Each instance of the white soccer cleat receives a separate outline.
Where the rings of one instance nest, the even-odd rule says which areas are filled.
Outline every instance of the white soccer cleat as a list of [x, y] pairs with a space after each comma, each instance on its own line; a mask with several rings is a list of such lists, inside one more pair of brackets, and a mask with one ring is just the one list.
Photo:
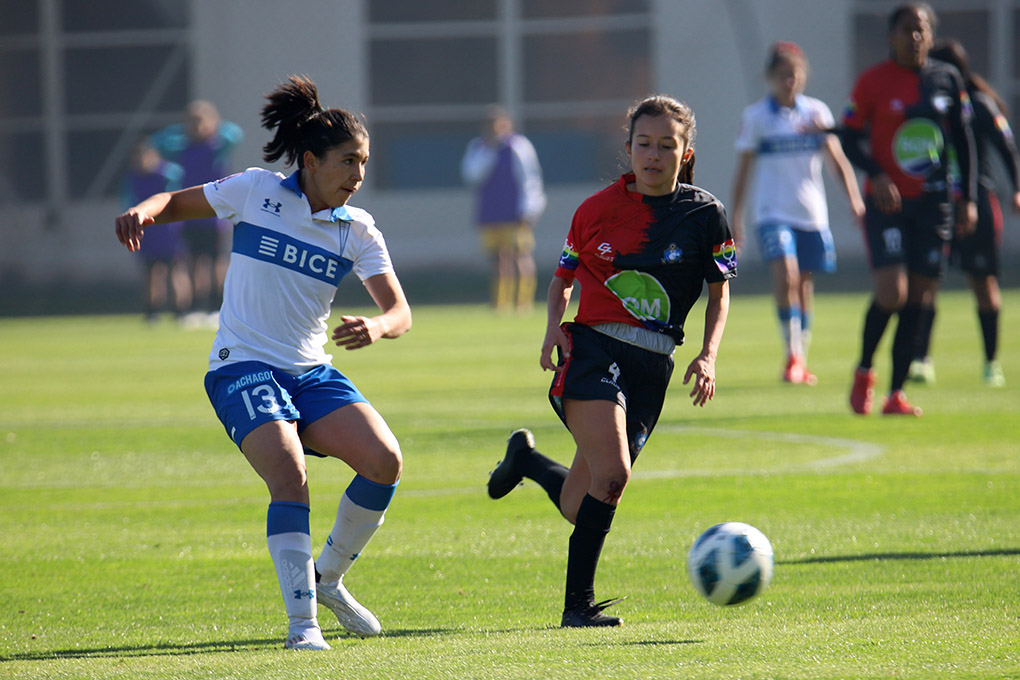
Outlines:
[[344, 586], [341, 579], [335, 586], [321, 583], [317, 584], [316, 593], [318, 602], [331, 610], [336, 616], [339, 622], [348, 632], [363, 637], [373, 637], [379, 635], [381, 631], [381, 627], [376, 617], [368, 610], [354, 599]]
[[285, 649], [289, 649], [307, 651], [319, 651], [330, 650], [331, 646], [325, 641], [319, 628], [309, 628], [304, 630], [290, 633], [285, 645]]

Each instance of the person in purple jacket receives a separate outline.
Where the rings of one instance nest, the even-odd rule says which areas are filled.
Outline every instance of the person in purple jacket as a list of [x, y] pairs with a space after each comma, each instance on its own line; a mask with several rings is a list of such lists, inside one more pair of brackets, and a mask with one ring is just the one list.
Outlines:
[[541, 168], [534, 147], [524, 135], [515, 132], [513, 122], [506, 110], [492, 105], [483, 124], [483, 134], [471, 140], [462, 161], [462, 174], [465, 182], [476, 190], [476, 221], [479, 228], [482, 247], [493, 263], [492, 304], [499, 312], [508, 312], [515, 308], [523, 314], [531, 311], [536, 293], [536, 273], [533, 253], [535, 244], [533, 227], [546, 205]]
[[[154, 230], [153, 238], [146, 239], [139, 253], [144, 265], [145, 313], [147, 321], [156, 322], [169, 301], [169, 289], [173, 290], [173, 309], [179, 320], [190, 309], [192, 302], [192, 289], [185, 263], [186, 254], [180, 233], [181, 223], [173, 223], [160, 230]], [[164, 160], [157, 151], [143, 138], [137, 142], [132, 151], [128, 169], [122, 182], [121, 197], [124, 208], [134, 205], [155, 194], [181, 188], [182, 168], [177, 164]]]
[[[230, 175], [229, 155], [243, 139], [243, 132], [237, 124], [222, 120], [215, 105], [206, 100], [194, 100], [188, 106], [185, 122], [172, 125], [153, 134], [150, 141], [163, 157], [181, 166], [183, 170], [182, 186], [198, 186]], [[220, 304], [229, 251], [229, 223], [215, 218], [188, 221], [182, 228], [182, 235], [188, 250], [190, 275], [194, 292], [193, 312], [201, 316], [214, 315]]]

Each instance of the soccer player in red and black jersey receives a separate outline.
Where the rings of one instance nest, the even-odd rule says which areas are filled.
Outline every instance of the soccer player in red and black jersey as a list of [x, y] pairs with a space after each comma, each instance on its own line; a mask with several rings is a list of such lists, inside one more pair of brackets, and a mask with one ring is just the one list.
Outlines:
[[[703, 406], [715, 395], [715, 362], [729, 307], [728, 280], [736, 275], [736, 250], [721, 202], [693, 184], [695, 118], [683, 102], [661, 95], [641, 100], [629, 112], [630, 127], [626, 148], [632, 171], [582, 203], [576, 212], [548, 294], [548, 325], [540, 356], [541, 368], [556, 372], [549, 393], [553, 408], [573, 435], [577, 449], [569, 468], [537, 452], [532, 433], [522, 428], [510, 435], [506, 455], [490, 476], [488, 492], [493, 499], [505, 496], [525, 477], [535, 480], [574, 528], [569, 543], [563, 627], [618, 626], [622, 619], [601, 612], [613, 602], [594, 602], [594, 579], [599, 557], [634, 462], [657, 422], [674, 365], [673, 351], [684, 339], [683, 323], [707, 281], [709, 292], [702, 349], [686, 369], [683, 384], [693, 383], [693, 404]], [[576, 280], [581, 287], [578, 313], [573, 322], [561, 323]]]
[[[899, 6], [890, 16], [889, 35], [892, 57], [863, 73], [854, 88], [841, 133], [847, 158], [867, 173], [865, 232], [875, 282], [874, 296], [865, 318], [860, 358], [849, 400], [855, 414], [871, 413], [875, 380], [873, 357], [893, 313], [900, 316], [892, 348], [891, 390], [882, 409], [885, 414], [921, 415], [921, 410], [908, 403], [902, 390], [913, 354], [923, 308], [933, 308], [948, 243], [955, 226], [957, 233], [970, 233], [976, 221], [976, 167], [969, 98], [958, 70], [948, 64], [929, 59], [937, 16], [927, 4], [914, 2]], [[955, 149], [961, 175], [960, 195], [955, 205], [948, 175], [951, 149]]]
[[[989, 387], [1005, 386], [1005, 377], [997, 357], [1001, 294], [998, 282], [1000, 267], [999, 251], [1002, 243], [1003, 218], [992, 170], [992, 157], [997, 155], [1007, 173], [1012, 192], [1008, 201], [1014, 213], [1020, 213], [1020, 156], [1013, 133], [1007, 120], [1007, 109], [1001, 97], [985, 79], [970, 69], [966, 51], [961, 43], [950, 38], [937, 41], [931, 57], [957, 66], [962, 76], [974, 108], [972, 125], [976, 143], [978, 184], [977, 189], [978, 221], [973, 235], [955, 235], [952, 241], [950, 263], [967, 273], [975, 296], [985, 360], [984, 381]], [[934, 313], [923, 317], [918, 347], [907, 379], [930, 383], [934, 378], [934, 370], [928, 351], [934, 317]]]

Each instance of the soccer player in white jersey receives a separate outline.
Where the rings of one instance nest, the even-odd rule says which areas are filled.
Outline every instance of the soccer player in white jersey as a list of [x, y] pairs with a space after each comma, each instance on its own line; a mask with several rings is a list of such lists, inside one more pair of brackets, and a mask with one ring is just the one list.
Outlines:
[[[261, 123], [275, 135], [264, 148], [266, 162], [297, 163], [297, 170], [289, 176], [257, 168], [207, 184], [150, 197], [116, 218], [116, 236], [131, 251], [137, 250], [147, 227], [181, 220], [220, 217], [234, 223], [233, 246], [218, 329], [204, 386], [226, 431], [270, 489], [266, 536], [289, 618], [287, 649], [329, 650], [317, 620], [317, 602], [332, 610], [346, 630], [363, 637], [380, 633], [377, 618], [351, 596], [342, 579], [383, 521], [401, 474], [402, 458], [398, 442], [381, 416], [347, 377], [334, 368], [322, 345], [330, 339], [348, 351], [366, 347], [383, 338], [397, 338], [411, 327], [411, 311], [393, 269], [383, 237], [367, 211], [345, 205], [362, 183], [369, 154], [369, 137], [361, 118], [345, 110], [320, 106], [316, 86], [308, 79], [293, 76], [267, 96]], [[317, 560], [313, 561], [309, 524], [309, 501], [305, 453], [342, 459], [357, 473], [340, 500], [334, 525]], [[336, 287], [343, 276], [353, 269], [382, 313], [375, 316], [342, 316], [330, 336], [327, 324]]]
[[787, 382], [812, 385], [817, 381], [805, 364], [810, 341], [814, 286], [813, 273], [835, 271], [836, 255], [828, 220], [828, 211], [821, 169], [823, 159], [830, 161], [830, 166], [848, 196], [853, 213], [859, 220], [865, 211], [854, 172], [835, 135], [828, 132], [835, 123], [830, 109], [821, 101], [803, 94], [808, 71], [807, 59], [796, 43], [779, 42], [772, 47], [766, 69], [770, 93], [744, 110], [736, 145], [739, 155], [731, 204], [734, 236], [739, 250], [745, 238], [744, 217], [745, 194], [753, 167], [754, 177], [753, 221], [757, 226], [763, 259], [769, 263], [787, 359], [782, 377]]

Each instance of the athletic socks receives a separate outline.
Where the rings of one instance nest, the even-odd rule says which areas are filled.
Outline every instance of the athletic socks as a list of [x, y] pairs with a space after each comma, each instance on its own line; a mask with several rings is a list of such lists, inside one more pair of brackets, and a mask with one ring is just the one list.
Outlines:
[[801, 341], [803, 356], [806, 363], [809, 352], [812, 336], [812, 327], [813, 315], [807, 309], [801, 308]]
[[594, 577], [606, 536], [610, 530], [616, 507], [602, 502], [587, 493], [580, 504], [575, 523], [575, 527], [570, 537], [566, 577], [565, 600], [565, 610], [573, 610], [591, 604], [594, 600]]
[[979, 310], [978, 314], [981, 330], [986, 361], [990, 362], [995, 360], [997, 353], [997, 345], [999, 318], [1000, 313], [998, 309], [986, 310]]
[[802, 318], [801, 307], [798, 305], [792, 305], [789, 307], [778, 307], [777, 312], [784, 341], [787, 352], [787, 356], [804, 356], [804, 351], [802, 337]]
[[559, 509], [561, 491], [568, 472], [567, 468], [561, 464], [549, 458], [537, 451], [533, 450], [531, 452], [517, 457], [516, 466], [517, 470], [521, 475], [534, 481], [545, 490], [548, 496], [555, 506]]
[[891, 391], [897, 391], [902, 389], [909, 371], [909, 365], [914, 357], [914, 353], [918, 343], [917, 336], [922, 315], [922, 309], [920, 305], [907, 303], [899, 312], [899, 319], [893, 343], [892, 354], [892, 364]]
[[859, 367], [866, 370], [872, 367], [874, 355], [893, 313], [880, 308], [873, 299], [865, 315], [865, 321], [862, 336], [862, 346]]
[[919, 314], [918, 326], [916, 333], [916, 348], [912, 359], [922, 360], [930, 355], [930, 345], [936, 313], [936, 307], [921, 306]]
[[315, 565], [315, 570], [319, 573], [321, 582], [325, 584], [335, 584], [343, 577], [384, 522], [384, 515], [393, 497], [397, 484], [379, 484], [357, 474], [342, 497], [338, 507], [335, 524]]
[[271, 502], [267, 514], [267, 545], [275, 567], [289, 622], [290, 636], [311, 628], [319, 629], [316, 614], [315, 579], [309, 531], [309, 506], [303, 503], [291, 502]]

